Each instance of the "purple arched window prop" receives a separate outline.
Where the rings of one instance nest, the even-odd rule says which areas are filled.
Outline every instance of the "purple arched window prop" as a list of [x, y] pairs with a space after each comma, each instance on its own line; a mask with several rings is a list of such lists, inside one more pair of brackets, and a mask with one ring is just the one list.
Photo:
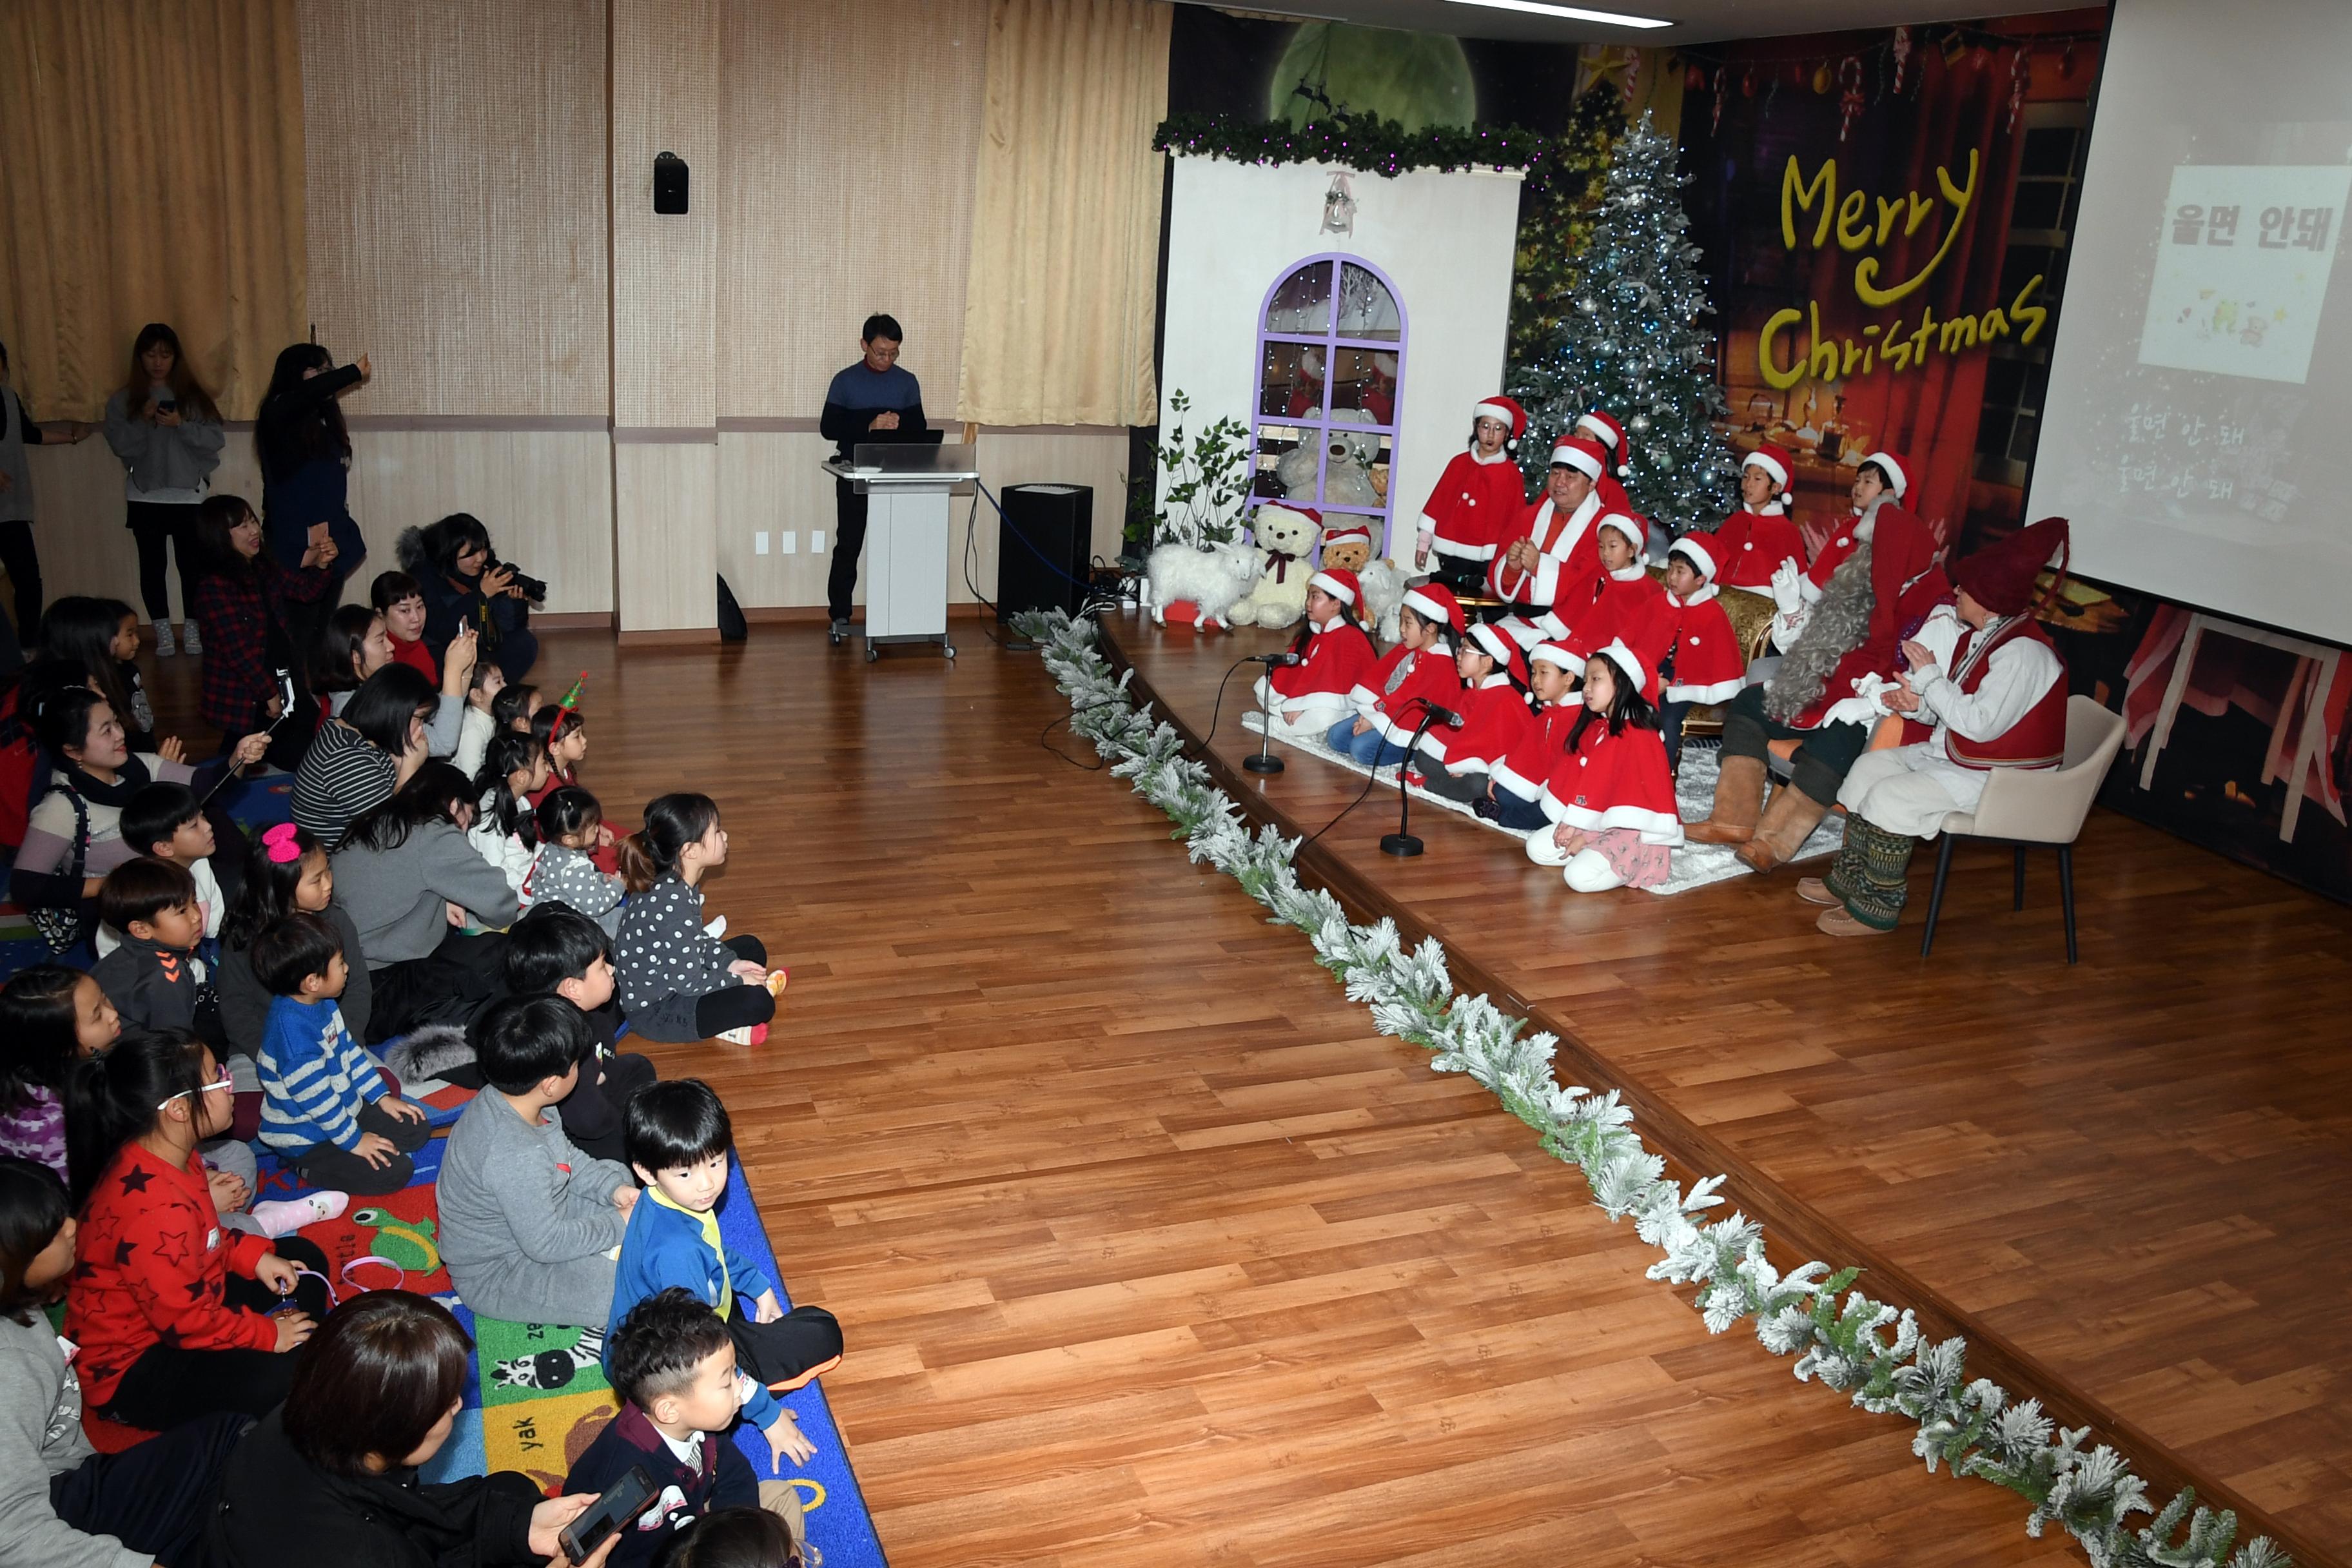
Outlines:
[[1294, 262], [1270, 287], [1262, 303], [1257, 335], [1253, 505], [1275, 499], [1318, 509], [1330, 524], [1353, 517], [1369, 523], [1380, 554], [1386, 553], [1394, 496], [1388, 481], [1395, 447], [1407, 331], [1405, 309], [1392, 282], [1368, 260], [1342, 253], [1327, 253]]

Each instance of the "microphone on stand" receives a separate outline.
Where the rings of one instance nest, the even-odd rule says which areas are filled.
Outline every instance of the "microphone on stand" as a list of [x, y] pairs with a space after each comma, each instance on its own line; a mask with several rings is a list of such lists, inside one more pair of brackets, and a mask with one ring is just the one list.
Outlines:
[[1463, 728], [1463, 716], [1423, 698], [1412, 698], [1424, 712], [1397, 767], [1400, 801], [1400, 821], [1397, 832], [1383, 836], [1379, 845], [1383, 853], [1401, 858], [1417, 857], [1423, 852], [1423, 840], [1409, 832], [1409, 795], [1405, 777], [1419, 744], [1429, 730], [1442, 721], [1450, 729]]
[[[1269, 690], [1269, 701], [1262, 711], [1261, 747], [1259, 752], [1244, 758], [1243, 764], [1247, 771], [1263, 774], [1283, 772], [1285, 764], [1282, 760], [1271, 754], [1270, 748], [1273, 705]], [[1287, 651], [1275, 654], [1250, 656], [1244, 662], [1257, 662], [1271, 668], [1296, 667], [1304, 661], [1300, 655]]]
[[1243, 661], [1260, 663], [1271, 667], [1283, 668], [1295, 667], [1303, 662], [1302, 656], [1289, 651], [1276, 654], [1249, 656]]
[[1450, 729], [1459, 730], [1465, 727], [1465, 720], [1462, 714], [1428, 700], [1417, 698], [1413, 699], [1435, 722]]

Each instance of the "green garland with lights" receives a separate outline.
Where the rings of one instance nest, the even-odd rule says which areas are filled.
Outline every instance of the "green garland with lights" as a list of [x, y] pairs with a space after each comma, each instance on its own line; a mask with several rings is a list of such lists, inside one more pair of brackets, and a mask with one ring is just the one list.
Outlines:
[[1176, 155], [1207, 157], [1270, 165], [1302, 163], [1334, 164], [1388, 177], [1421, 168], [1445, 171], [1472, 168], [1538, 170], [1553, 151], [1554, 140], [1523, 127], [1433, 127], [1410, 132], [1395, 121], [1342, 110], [1300, 128], [1284, 121], [1246, 121], [1224, 115], [1192, 113], [1174, 115], [1162, 121], [1154, 133], [1153, 148]]

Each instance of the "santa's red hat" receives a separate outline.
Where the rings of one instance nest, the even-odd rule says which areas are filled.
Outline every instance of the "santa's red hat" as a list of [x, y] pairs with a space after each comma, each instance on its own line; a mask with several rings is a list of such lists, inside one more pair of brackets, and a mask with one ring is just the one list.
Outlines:
[[1319, 511], [1312, 508], [1292, 504], [1286, 501], [1270, 500], [1262, 504], [1252, 513], [1251, 521], [1253, 529], [1259, 525], [1259, 519], [1268, 512], [1286, 511], [1307, 519], [1319, 531], [1323, 528], [1323, 520]]
[[1712, 581], [1717, 567], [1712, 552], [1696, 536], [1685, 536], [1674, 542], [1667, 552], [1669, 559], [1677, 554], [1686, 557], [1700, 574], [1703, 581]]
[[1475, 423], [1479, 420], [1492, 418], [1504, 423], [1508, 432], [1506, 447], [1515, 451], [1518, 441], [1526, 433], [1528, 418], [1525, 409], [1513, 398], [1499, 394], [1481, 399], [1474, 409], [1474, 439]]
[[1950, 574], [1954, 584], [1988, 610], [2001, 616], [2023, 614], [2033, 604], [2035, 582], [2044, 566], [2056, 564], [2051, 591], [2053, 595], [2064, 581], [2070, 550], [2070, 528], [2066, 519], [2053, 517], [2041, 520], [1957, 563]]
[[1785, 448], [1766, 442], [1744, 458], [1743, 468], [1755, 468], [1764, 472], [1775, 481], [1776, 493], [1785, 500], [1792, 493], [1794, 459]]
[[1590, 432], [1615, 457], [1615, 475], [1621, 479], [1630, 476], [1630, 443], [1624, 428], [1614, 417], [1599, 409], [1583, 414], [1576, 422], [1574, 430]]
[[1526, 651], [1527, 663], [1544, 662], [1570, 674], [1580, 673], [1585, 660], [1557, 640], [1544, 640], [1537, 643]]
[[1646, 564], [1647, 527], [1644, 521], [1620, 511], [1608, 511], [1598, 518], [1593, 525], [1596, 531], [1604, 528], [1617, 531], [1633, 544], [1638, 564]]
[[1350, 521], [1328, 524], [1325, 527], [1321, 540], [1322, 546], [1327, 550], [1332, 545], [1352, 538], [1362, 541], [1369, 546], [1372, 542], [1370, 531], [1368, 525], [1360, 521]]
[[1360, 604], [1360, 584], [1357, 574], [1348, 569], [1332, 567], [1317, 570], [1308, 580], [1309, 588], [1318, 588], [1351, 606]]
[[1490, 622], [1483, 622], [1470, 629], [1468, 640], [1486, 652], [1522, 687], [1528, 684], [1528, 673], [1522, 651], [1514, 640]]
[[1875, 466], [1883, 472], [1895, 500], [1899, 502], [1906, 499], [1908, 487], [1908, 476], [1901, 461], [1892, 454], [1882, 450], [1874, 452], [1864, 458], [1862, 467]]
[[1635, 652], [1620, 637], [1599, 650], [1594, 657], [1607, 658], [1615, 666], [1618, 678], [1626, 681], [1648, 702], [1655, 704], [1660, 697], [1656, 673], [1647, 661]]
[[1550, 466], [1567, 466], [1585, 474], [1589, 479], [1597, 479], [1607, 470], [1608, 452], [1598, 442], [1588, 437], [1570, 436], [1562, 438], [1555, 447], [1550, 457]]
[[1432, 582], [1413, 587], [1405, 595], [1403, 605], [1432, 624], [1451, 629], [1456, 636], [1466, 632], [1466, 618], [1453, 591], [1443, 584]]

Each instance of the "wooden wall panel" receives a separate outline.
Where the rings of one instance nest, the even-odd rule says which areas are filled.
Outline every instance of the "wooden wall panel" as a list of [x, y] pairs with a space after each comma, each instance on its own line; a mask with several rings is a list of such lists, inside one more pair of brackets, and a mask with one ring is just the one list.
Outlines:
[[628, 632], [712, 627], [716, 626], [715, 539], [711, 523], [718, 506], [719, 447], [713, 442], [621, 443], [613, 446], [614, 508], [620, 525], [615, 535], [617, 602], [620, 629]]
[[923, 382], [928, 407], [938, 418], [951, 414], [958, 384], [989, 13], [988, 0], [724, 0], [724, 118], [728, 140], [721, 248], [720, 415], [730, 417], [814, 417], [831, 374], [857, 358], [857, 329], [869, 312], [892, 313], [907, 333], [903, 363]]
[[[724, 158], [717, 81], [719, 65], [718, 0], [612, 0], [612, 229], [614, 382], [613, 415], [615, 427], [715, 427], [719, 229], [723, 203], [718, 178]], [[651, 207], [655, 159], [666, 150], [687, 161], [695, 188], [685, 215], [656, 216]]]
[[341, 358], [371, 353], [376, 379], [349, 401], [352, 415], [604, 415], [608, 409], [606, 125], [607, 26], [604, 0], [533, 0], [528, 5], [483, 5], [475, 0], [414, 0], [394, 6], [357, 0], [304, 0], [301, 9], [310, 310], [320, 340]]

